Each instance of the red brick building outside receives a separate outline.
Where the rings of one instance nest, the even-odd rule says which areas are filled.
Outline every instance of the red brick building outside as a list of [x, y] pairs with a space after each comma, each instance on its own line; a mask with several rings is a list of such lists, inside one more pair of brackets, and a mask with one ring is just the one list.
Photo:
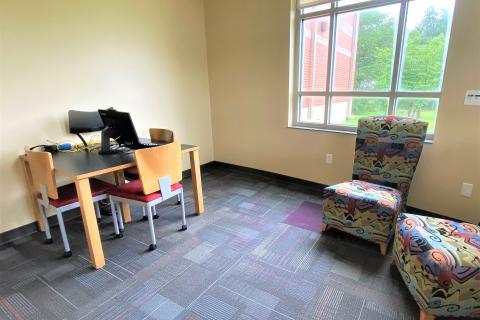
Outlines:
[[[312, 19], [305, 20], [303, 26], [302, 84], [302, 91], [325, 91], [326, 87], [329, 35], [329, 17], [321, 17]], [[358, 13], [343, 14], [338, 16], [335, 55], [335, 59], [333, 91], [353, 91], [355, 72], [356, 53], [358, 22]], [[301, 102], [300, 121], [324, 123], [325, 102], [325, 98], [321, 97], [303, 96]], [[330, 123], [342, 123], [351, 115], [351, 98], [345, 97], [335, 97], [332, 103], [332, 111], [330, 117]]]

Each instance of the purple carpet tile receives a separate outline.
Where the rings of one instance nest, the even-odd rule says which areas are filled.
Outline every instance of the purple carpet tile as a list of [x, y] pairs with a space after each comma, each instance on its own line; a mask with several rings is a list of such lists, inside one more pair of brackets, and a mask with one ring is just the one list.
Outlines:
[[290, 225], [305, 229], [311, 231], [321, 233], [321, 226], [323, 215], [322, 207], [321, 204], [313, 203], [308, 201], [304, 201], [296, 210], [289, 214], [289, 215], [283, 222]]

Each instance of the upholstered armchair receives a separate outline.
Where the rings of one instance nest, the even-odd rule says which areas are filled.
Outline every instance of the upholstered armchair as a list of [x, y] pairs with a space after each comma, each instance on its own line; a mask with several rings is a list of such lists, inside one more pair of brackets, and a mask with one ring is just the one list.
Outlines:
[[420, 157], [427, 130], [428, 123], [410, 118], [391, 116], [374, 116], [359, 119], [358, 125], [352, 181], [342, 183], [327, 187], [324, 192], [323, 207], [324, 213], [322, 230], [332, 227], [378, 244], [382, 254], [386, 254], [387, 245], [391, 237], [397, 216], [405, 210], [410, 184]]

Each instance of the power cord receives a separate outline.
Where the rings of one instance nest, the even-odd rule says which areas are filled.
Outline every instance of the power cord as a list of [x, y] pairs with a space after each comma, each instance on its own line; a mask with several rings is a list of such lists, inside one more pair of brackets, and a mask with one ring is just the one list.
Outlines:
[[[57, 151], [64, 152], [70, 152], [93, 151], [99, 149], [101, 146], [100, 135], [96, 134], [91, 136], [86, 143], [87, 145], [86, 147], [83, 142], [79, 142], [71, 140], [64, 140], [61, 142], [54, 141], [49, 139], [45, 140], [52, 145], [39, 145], [31, 148], [43, 147], [47, 151], [52, 153]], [[110, 143], [111, 149], [119, 153], [128, 153], [132, 152], [132, 149], [118, 143], [117, 140], [121, 137], [113, 138]]]

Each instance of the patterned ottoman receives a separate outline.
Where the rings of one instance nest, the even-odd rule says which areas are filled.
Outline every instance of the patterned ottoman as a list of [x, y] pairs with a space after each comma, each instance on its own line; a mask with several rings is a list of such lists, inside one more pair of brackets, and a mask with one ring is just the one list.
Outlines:
[[399, 217], [396, 227], [394, 246], [394, 261], [408, 288], [420, 307], [421, 319], [432, 319], [436, 316], [461, 316], [480, 317], [480, 227], [470, 224], [410, 214], [402, 213]]
[[400, 191], [393, 188], [358, 180], [354, 180], [325, 188], [323, 204], [324, 211], [323, 224], [324, 224], [379, 244], [383, 255], [386, 255], [386, 245], [389, 241], [393, 232], [393, 227], [402, 204], [402, 195]]

